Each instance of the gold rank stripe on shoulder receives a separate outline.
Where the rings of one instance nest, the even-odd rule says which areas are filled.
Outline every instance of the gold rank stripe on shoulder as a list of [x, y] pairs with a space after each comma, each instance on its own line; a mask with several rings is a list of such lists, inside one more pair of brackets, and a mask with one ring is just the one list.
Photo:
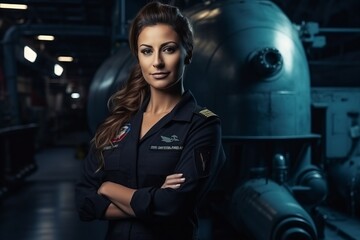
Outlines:
[[199, 113], [205, 116], [205, 117], [218, 116], [216, 114], [211, 111], [207, 109], [204, 109], [199, 112]]

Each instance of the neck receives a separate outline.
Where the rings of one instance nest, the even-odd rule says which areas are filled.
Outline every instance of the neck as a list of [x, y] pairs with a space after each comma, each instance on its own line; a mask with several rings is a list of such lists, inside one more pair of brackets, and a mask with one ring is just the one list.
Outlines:
[[158, 114], [166, 113], [170, 112], [181, 99], [183, 91], [184, 90], [174, 92], [168, 91], [159, 91], [151, 89], [151, 96], [147, 107], [146, 110], [147, 113]]

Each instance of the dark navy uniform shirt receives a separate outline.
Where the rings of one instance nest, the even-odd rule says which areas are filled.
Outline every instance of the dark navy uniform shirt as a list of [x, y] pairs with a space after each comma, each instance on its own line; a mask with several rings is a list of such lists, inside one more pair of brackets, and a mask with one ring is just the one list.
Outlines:
[[[103, 152], [105, 165], [102, 170], [95, 172], [99, 164], [94, 152], [90, 151], [84, 163], [84, 172], [76, 187], [76, 201], [81, 220], [89, 221], [95, 219], [102, 219], [110, 201], [96, 192], [103, 181], [111, 181], [136, 190], [130, 203], [136, 217], [118, 220], [110, 220], [107, 239], [172, 240], [177, 239], [185, 240], [190, 239], [196, 239], [197, 220], [195, 211], [197, 203], [210, 188], [225, 159], [221, 141], [221, 132], [220, 119], [209, 110], [199, 107], [190, 91], [186, 91], [183, 95], [182, 100], [175, 106], [173, 110], [152, 127], [143, 137], [139, 139], [143, 113], [146, 108], [148, 101], [146, 101], [136, 114], [121, 129], [112, 146], [105, 147]], [[182, 173], [186, 179], [179, 189], [161, 188], [167, 176], [175, 173]]]

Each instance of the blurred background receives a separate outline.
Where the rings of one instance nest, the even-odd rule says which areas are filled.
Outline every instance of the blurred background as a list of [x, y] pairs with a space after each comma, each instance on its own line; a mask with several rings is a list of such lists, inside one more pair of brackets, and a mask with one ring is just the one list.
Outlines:
[[[221, 239], [360, 239], [360, 125], [360, 2], [356, 0], [298, 0], [294, 1], [220, 0], [176, 0], [163, 2], [178, 6], [190, 19], [195, 29], [195, 47], [194, 58], [185, 75], [185, 87], [191, 89], [200, 104], [216, 112], [223, 121], [224, 142], [228, 159], [217, 183], [200, 212], [200, 238], [204, 240]], [[79, 176], [81, 164], [86, 155], [95, 129], [107, 114], [106, 103], [109, 96], [124, 82], [134, 61], [129, 51], [127, 41], [128, 27], [137, 11], [149, 1], [111, 0], [26, 0], [12, 1], [0, 0], [0, 239], [102, 239], [106, 226], [104, 222], [98, 221], [88, 223], [80, 222], [74, 207], [74, 185]]]

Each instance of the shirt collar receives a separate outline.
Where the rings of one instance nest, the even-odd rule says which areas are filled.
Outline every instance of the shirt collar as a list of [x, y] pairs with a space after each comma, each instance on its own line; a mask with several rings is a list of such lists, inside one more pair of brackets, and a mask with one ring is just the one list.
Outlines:
[[197, 104], [197, 103], [193, 95], [190, 90], [186, 90], [183, 94], [182, 98], [178, 104], [176, 105], [171, 114], [173, 114], [173, 118], [174, 120], [185, 121], [191, 121], [192, 116], [195, 111]]
[[[190, 90], [186, 90], [183, 94], [181, 99], [180, 101], [169, 114], [173, 120], [184, 121], [191, 121], [191, 119], [196, 108], [197, 104], [196, 100]], [[145, 111], [150, 99], [148, 96], [144, 101], [139, 110], [140, 110], [141, 114]]]

